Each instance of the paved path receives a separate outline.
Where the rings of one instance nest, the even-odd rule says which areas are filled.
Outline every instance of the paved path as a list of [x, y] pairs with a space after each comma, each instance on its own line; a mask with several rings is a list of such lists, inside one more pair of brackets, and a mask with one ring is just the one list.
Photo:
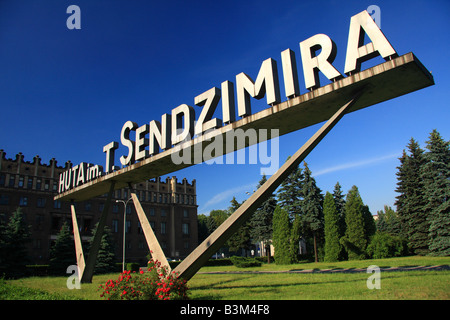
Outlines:
[[[278, 271], [219, 271], [201, 272], [196, 273], [198, 274], [265, 274], [288, 273], [350, 273], [367, 272], [367, 268], [336, 268], [332, 269], [298, 269]], [[380, 271], [385, 272], [401, 271], [434, 270], [432, 271], [441, 270], [450, 270], [450, 265], [436, 265], [434, 266], [415, 266], [393, 267], [380, 267]]]

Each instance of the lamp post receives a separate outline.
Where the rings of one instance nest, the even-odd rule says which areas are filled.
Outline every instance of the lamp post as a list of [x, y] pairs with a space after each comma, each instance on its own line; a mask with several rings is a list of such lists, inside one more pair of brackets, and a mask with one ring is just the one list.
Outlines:
[[132, 200], [132, 198], [129, 198], [126, 202], [122, 200], [116, 200], [116, 204], [120, 202], [124, 204], [124, 218], [123, 225], [124, 223], [123, 230], [123, 257], [122, 268], [122, 272], [124, 272], [125, 268], [125, 245], [126, 221], [126, 211], [127, 205], [130, 200]]

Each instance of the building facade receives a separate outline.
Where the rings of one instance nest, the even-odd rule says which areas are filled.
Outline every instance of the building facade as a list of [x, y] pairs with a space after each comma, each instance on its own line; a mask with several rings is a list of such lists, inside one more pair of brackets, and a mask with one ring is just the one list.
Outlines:
[[[57, 193], [60, 174], [73, 166], [69, 160], [64, 166], [58, 166], [56, 159], [51, 159], [49, 164], [42, 164], [40, 156], [35, 156], [32, 161], [25, 161], [22, 153], [17, 154], [14, 159], [8, 159], [4, 151], [0, 149], [0, 223], [7, 223], [11, 214], [20, 206], [26, 222], [30, 227], [31, 239], [29, 246], [30, 264], [48, 264], [50, 249], [65, 221], [72, 230], [70, 203], [52, 200]], [[196, 180], [189, 184], [186, 179], [178, 181], [176, 177], [168, 177], [163, 181], [159, 178], [146, 181], [132, 186], [136, 193], [166, 257], [174, 259], [185, 258], [198, 244], [197, 208], [196, 201]], [[127, 262], [137, 262], [145, 264], [149, 250], [132, 201], [129, 189], [120, 189], [115, 191], [109, 209], [106, 226], [110, 229], [114, 240], [116, 260], [122, 262], [124, 230], [125, 232], [125, 253]], [[106, 195], [75, 203], [78, 225], [83, 245], [88, 243], [92, 235], [92, 231], [99, 219], [106, 201]]]

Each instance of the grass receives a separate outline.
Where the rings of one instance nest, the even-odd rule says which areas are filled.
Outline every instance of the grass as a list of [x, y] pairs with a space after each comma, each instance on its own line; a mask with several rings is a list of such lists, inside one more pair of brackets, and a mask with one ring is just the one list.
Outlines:
[[[395, 300], [399, 299], [444, 300], [450, 300], [450, 271], [419, 271], [397, 272], [381, 272], [381, 289], [368, 290], [366, 282], [370, 274], [364, 273], [343, 273], [329, 274], [307, 273], [282, 273], [266, 274], [250, 273], [232, 274], [228, 272], [237, 271], [278, 271], [320, 269], [366, 268], [370, 265], [375, 265], [383, 267], [450, 265], [450, 257], [406, 257], [387, 259], [337, 262], [331, 263], [308, 263], [289, 265], [264, 264], [260, 267], [240, 269], [233, 266], [209, 267], [204, 267], [188, 282], [192, 299], [249, 300], [283, 300], [302, 299], [306, 300], [325, 299], [342, 299], [349, 300], [356, 299]], [[54, 300], [75, 299], [100, 300], [98, 286], [104, 283], [109, 279], [117, 279], [117, 274], [95, 275], [91, 284], [82, 284], [80, 290], [75, 289], [69, 290], [66, 285], [67, 277], [34, 277], [15, 280], [0, 281], [0, 299], [45, 300]], [[222, 274], [207, 274], [203, 272], [225, 272]]]

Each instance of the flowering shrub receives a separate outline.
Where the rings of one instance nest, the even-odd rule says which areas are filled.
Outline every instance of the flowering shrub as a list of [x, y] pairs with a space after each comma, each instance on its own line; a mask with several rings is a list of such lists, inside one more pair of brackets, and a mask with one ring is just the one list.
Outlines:
[[104, 291], [99, 296], [109, 300], [163, 300], [188, 299], [188, 288], [185, 280], [178, 278], [176, 274], [172, 273], [166, 268], [161, 267], [160, 262], [151, 260], [148, 263], [148, 270], [145, 272], [141, 270], [137, 272], [126, 271], [122, 272], [116, 282], [110, 279], [103, 285], [98, 287]]

